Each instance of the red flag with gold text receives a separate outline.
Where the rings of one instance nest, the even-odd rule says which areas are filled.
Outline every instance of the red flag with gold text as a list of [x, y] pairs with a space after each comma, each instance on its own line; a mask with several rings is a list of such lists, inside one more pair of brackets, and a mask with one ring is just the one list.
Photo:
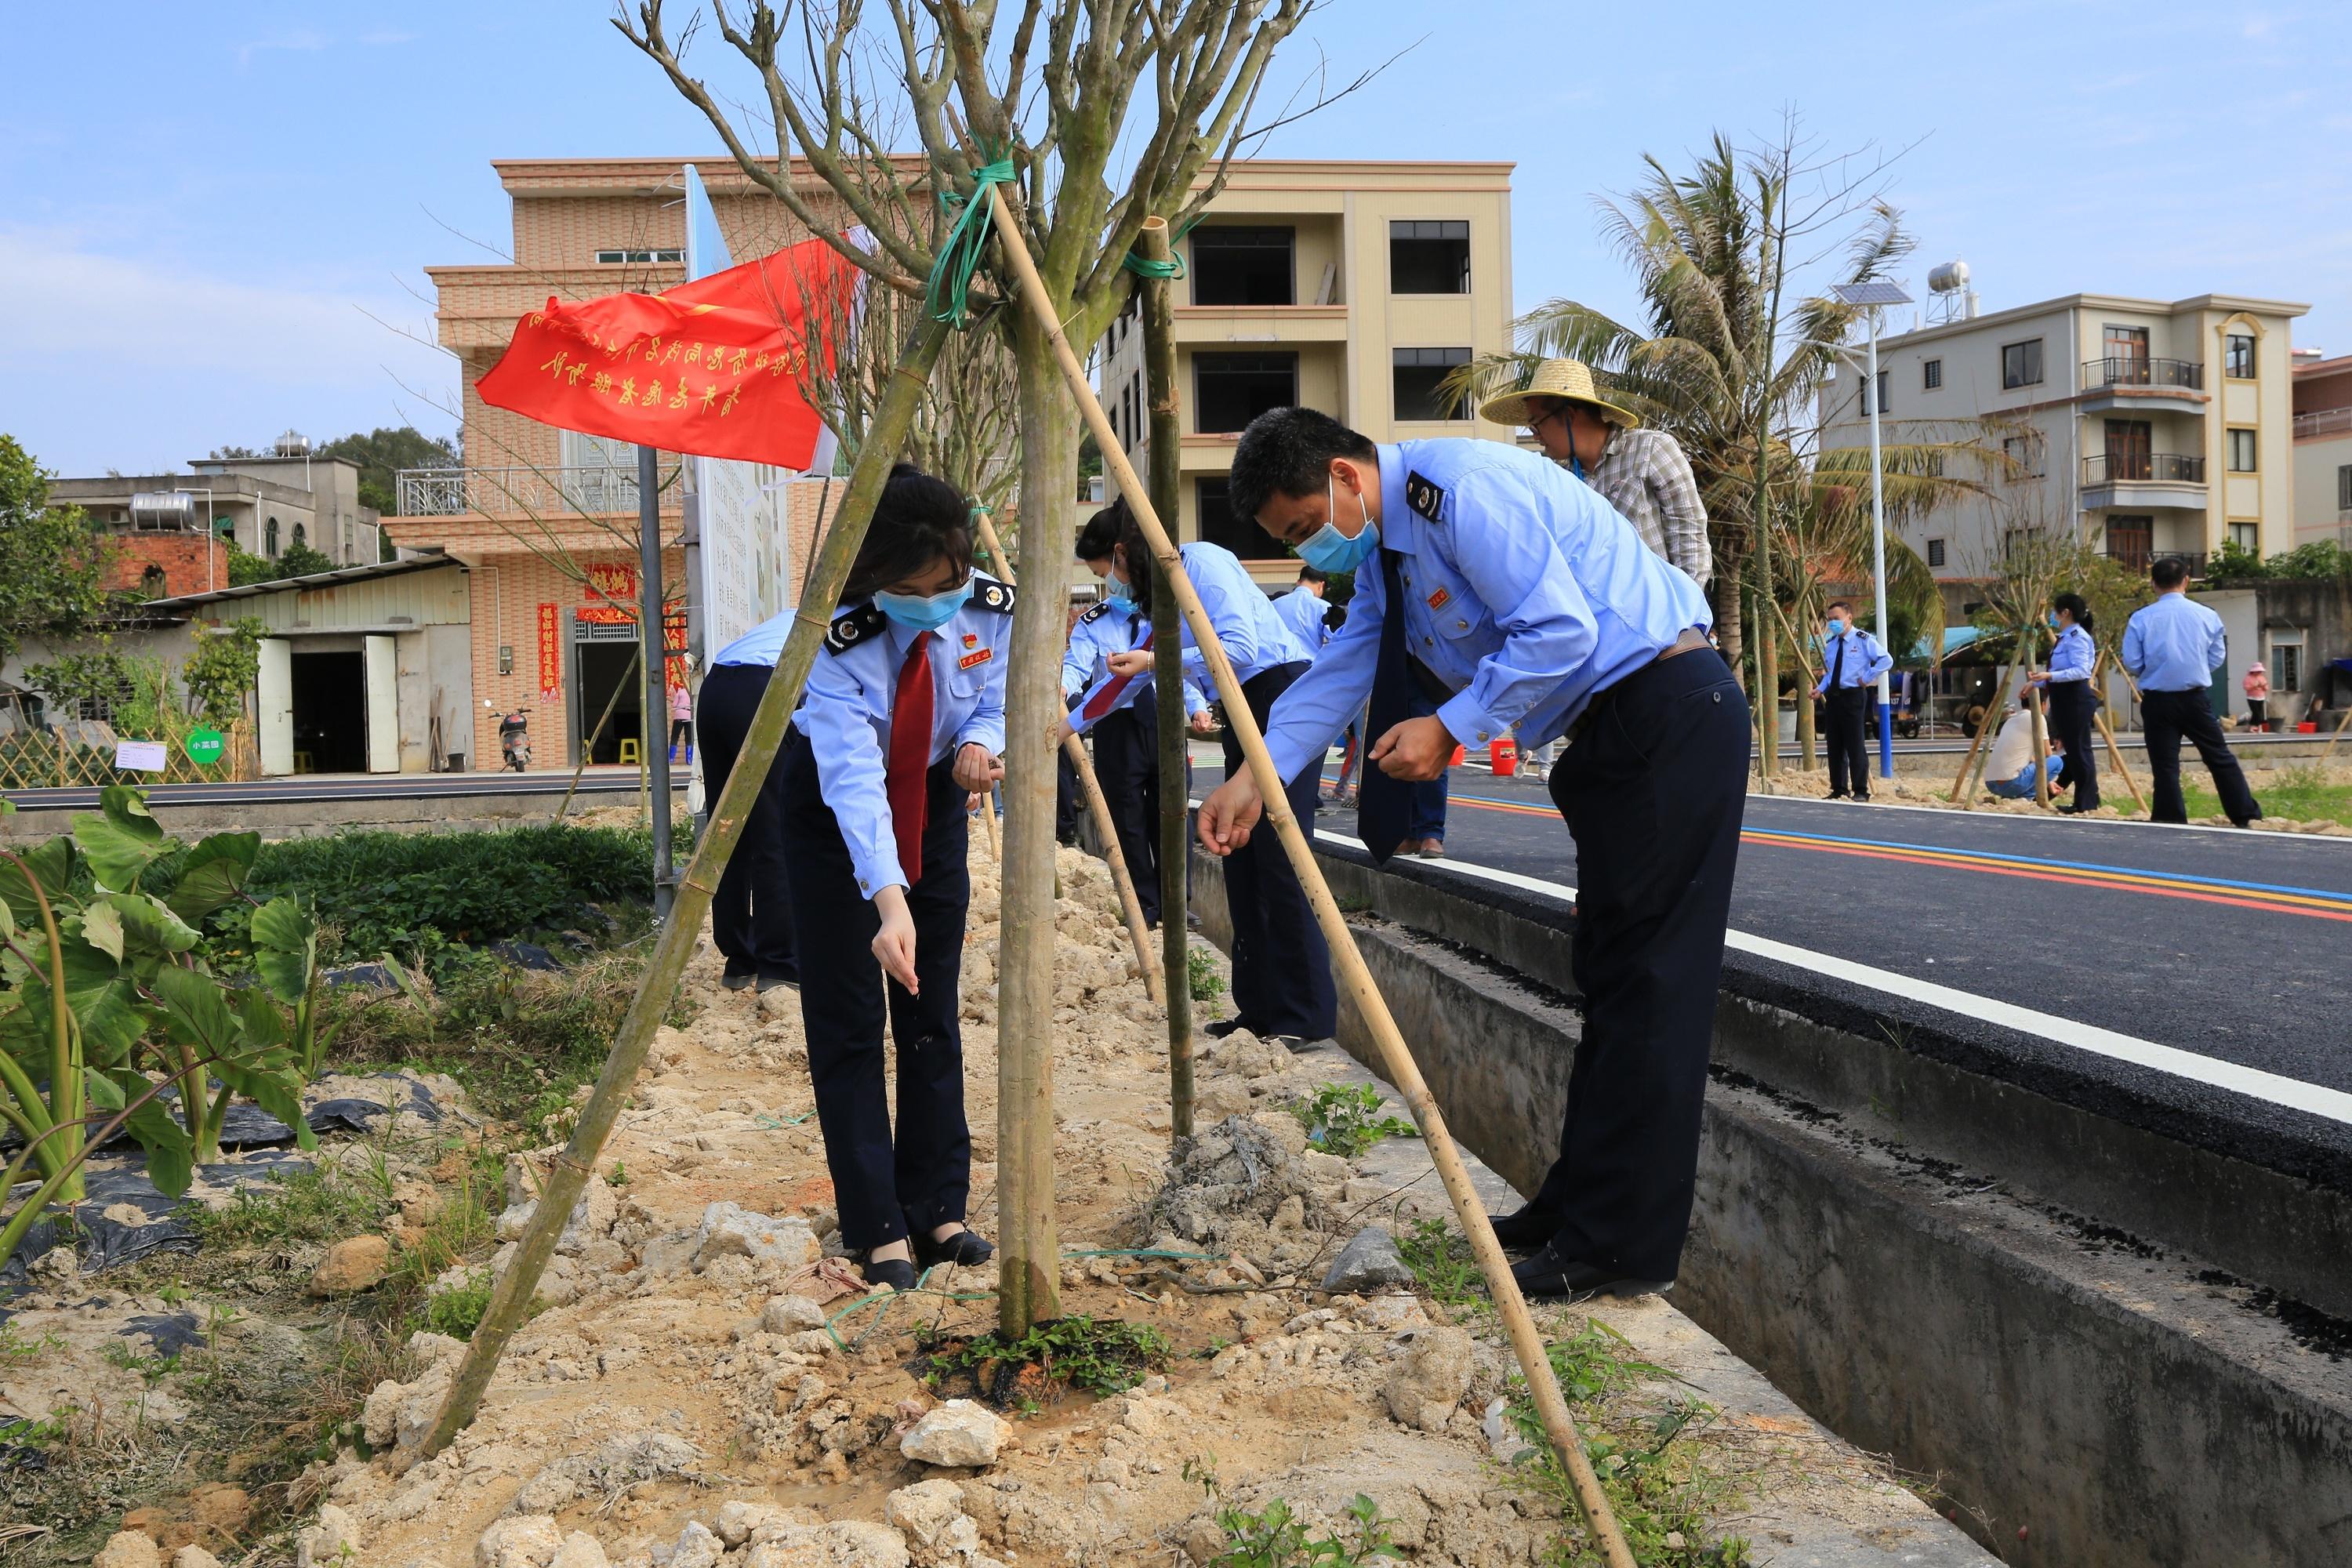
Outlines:
[[823, 424], [802, 387], [803, 371], [825, 378], [835, 369], [835, 335], [849, 316], [856, 270], [825, 242], [814, 239], [657, 295], [622, 293], [574, 303], [556, 300], [524, 315], [500, 361], [476, 384], [486, 402], [563, 429], [656, 447], [667, 451], [807, 468]]

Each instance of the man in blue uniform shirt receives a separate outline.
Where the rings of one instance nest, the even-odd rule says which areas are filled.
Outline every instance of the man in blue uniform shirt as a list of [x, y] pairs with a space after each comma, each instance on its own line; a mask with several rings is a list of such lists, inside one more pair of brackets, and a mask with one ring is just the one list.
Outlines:
[[2178, 824], [2187, 821], [2179, 781], [2179, 744], [2184, 734], [2193, 742], [2210, 773], [2225, 813], [2234, 825], [2244, 828], [2263, 814], [2222, 735], [2209, 696], [2213, 671], [2226, 665], [2228, 638], [2217, 613], [2186, 597], [2187, 563], [2168, 557], [2152, 563], [2151, 578], [2158, 597], [2129, 617], [2121, 647], [2121, 663], [2139, 685], [2147, 754], [2155, 784], [2150, 820]]
[[1852, 605], [1840, 599], [1829, 605], [1823, 655], [1823, 673], [1812, 691], [1826, 698], [1828, 715], [1828, 759], [1831, 784], [1830, 799], [1868, 800], [1870, 771], [1865, 729], [1877, 678], [1894, 662], [1873, 636], [1854, 626]]
[[[1323, 570], [1359, 569], [1346, 626], [1273, 709], [1265, 733], [1276, 772], [1286, 777], [1318, 759], [1368, 698], [1372, 703], [1359, 830], [1376, 858], [1396, 841], [1409, 783], [1438, 776], [1456, 744], [1484, 745], [1516, 724], [1528, 744], [1570, 736], [1549, 788], [1576, 844], [1580, 908], [1571, 949], [1585, 1022], [1568, 1091], [1559, 1159], [1526, 1208], [1496, 1223], [1504, 1244], [1536, 1250], [1514, 1270], [1529, 1293], [1574, 1296], [1654, 1291], [1674, 1279], [1687, 1227], [1720, 963], [1745, 792], [1750, 721], [1738, 684], [1706, 636], [1709, 609], [1695, 583], [1646, 549], [1633, 527], [1583, 485], [1543, 458], [1496, 442], [1446, 438], [1379, 446], [1316, 411], [1286, 407], [1259, 416], [1240, 437], [1230, 480], [1230, 504]], [[1213, 854], [1245, 844], [1263, 805], [1246, 773], [1230, 778], [1202, 804], [1197, 834]], [[1415, 693], [1434, 711], [1413, 716]]]
[[1326, 602], [1328, 574], [1312, 566], [1302, 563], [1295, 587], [1274, 601], [1276, 609], [1311, 655], [1318, 652], [1332, 636], [1328, 624], [1328, 606]]

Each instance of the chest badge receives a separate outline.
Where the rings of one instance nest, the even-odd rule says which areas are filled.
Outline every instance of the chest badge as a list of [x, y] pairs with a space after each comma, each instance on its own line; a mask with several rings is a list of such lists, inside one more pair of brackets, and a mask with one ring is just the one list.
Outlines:
[[1432, 611], [1441, 610], [1451, 600], [1451, 593], [1447, 588], [1441, 586], [1426, 597], [1426, 603]]
[[991, 647], [980, 647], [975, 651], [966, 654], [959, 659], [959, 669], [969, 669], [989, 661], [992, 657], [994, 650]]
[[969, 650], [978, 646], [979, 640], [977, 634], [967, 632], [961, 635], [962, 647]]

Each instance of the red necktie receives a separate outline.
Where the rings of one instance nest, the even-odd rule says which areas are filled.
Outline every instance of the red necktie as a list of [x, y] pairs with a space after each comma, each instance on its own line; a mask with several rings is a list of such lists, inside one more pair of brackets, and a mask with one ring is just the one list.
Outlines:
[[892, 714], [890, 736], [886, 762], [886, 795], [891, 813], [898, 854], [909, 889], [919, 880], [928, 799], [928, 780], [934, 721], [934, 687], [927, 652], [935, 634], [926, 629], [914, 637], [900, 672]]
[[[1097, 721], [1108, 712], [1125, 689], [1137, 677], [1121, 675], [1113, 678], [1084, 708], [1083, 714], [1090, 722]], [[1135, 651], [1151, 651], [1153, 628], [1146, 628], [1140, 640], [1135, 647]]]

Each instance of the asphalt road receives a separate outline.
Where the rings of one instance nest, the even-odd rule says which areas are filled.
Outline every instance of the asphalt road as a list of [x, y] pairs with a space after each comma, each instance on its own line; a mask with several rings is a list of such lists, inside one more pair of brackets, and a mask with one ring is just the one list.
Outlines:
[[[1998, 1058], [2001, 1077], [2273, 1166], [2336, 1180], [2352, 1168], [2352, 840], [1749, 796], [1742, 838], [1726, 964], [1772, 976], [1810, 1012], [1814, 1000], [1846, 1018], [1913, 1024]], [[1541, 784], [1456, 770], [1443, 861], [1415, 863], [1503, 881], [1558, 908], [1576, 879], [1575, 847]], [[1325, 808], [1318, 828], [1353, 837], [1353, 814]], [[1214, 763], [1195, 774], [1203, 792], [1218, 774]]]

